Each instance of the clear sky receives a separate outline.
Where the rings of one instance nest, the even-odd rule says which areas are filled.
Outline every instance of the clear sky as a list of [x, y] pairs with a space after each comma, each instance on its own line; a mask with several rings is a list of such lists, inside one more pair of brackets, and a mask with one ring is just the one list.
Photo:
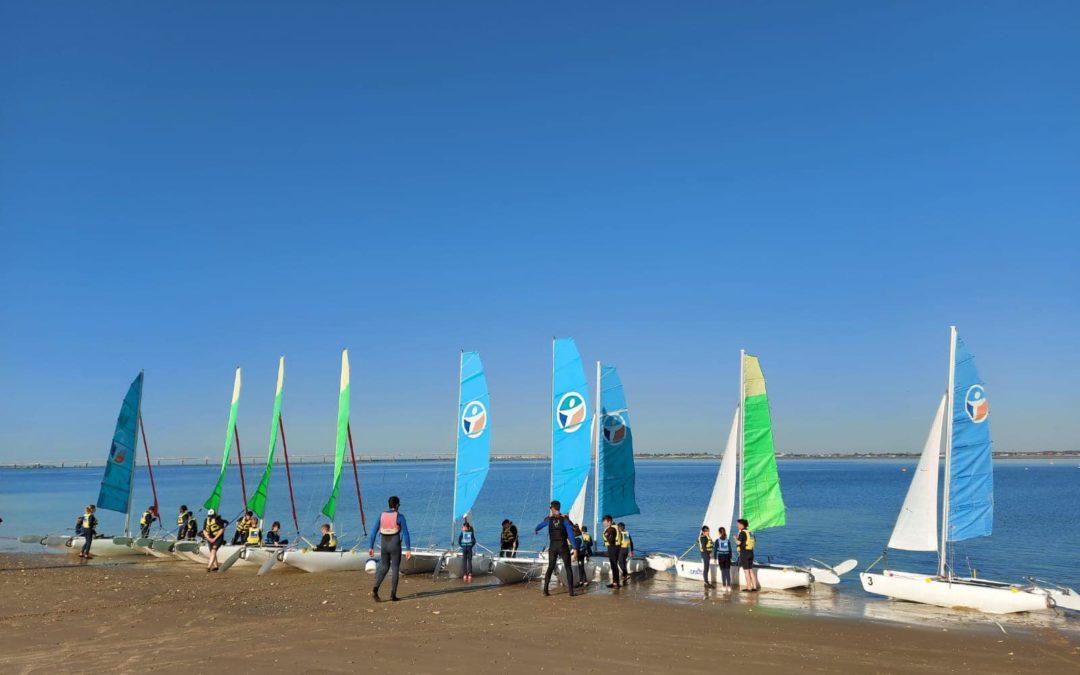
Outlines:
[[1079, 449], [1080, 288], [1080, 5], [1074, 2], [464, 3], [38, 3], [4, 0], [0, 18], [0, 460], [104, 458], [123, 393], [141, 367], [147, 375], [143, 415], [158, 455], [219, 455], [235, 365], [245, 368], [239, 423], [247, 454], [264, 454], [278, 355], [287, 355], [284, 415], [292, 452], [327, 451], [333, 444], [340, 347], [351, 348], [353, 428], [362, 453], [448, 451], [454, 442], [458, 350], [481, 351], [491, 387], [494, 448], [503, 452], [548, 451], [551, 335], [574, 336], [590, 368], [597, 358], [621, 367], [639, 451], [720, 449], [736, 402], [738, 348], [759, 354], [771, 390], [778, 448], [791, 451], [919, 449], [946, 380], [947, 325], [958, 323], [987, 380], [998, 449]]

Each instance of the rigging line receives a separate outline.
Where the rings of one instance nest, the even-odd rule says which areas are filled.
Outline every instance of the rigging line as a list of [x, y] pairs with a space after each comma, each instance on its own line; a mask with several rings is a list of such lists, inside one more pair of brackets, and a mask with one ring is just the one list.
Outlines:
[[160, 527], [161, 521], [158, 499], [151, 461], [149, 449], [142, 415], [140, 414], [138, 420], [140, 430], [142, 437], [147, 464], [148, 473], [154, 501], [153, 509], [154, 515], [157, 519]]
[[240, 446], [240, 441], [238, 433], [238, 427], [234, 425], [234, 437], [236, 445], [237, 455], [244, 507], [243, 512], [246, 513], [247, 505], [246, 483], [244, 477], [243, 465]]
[[351, 425], [347, 423], [347, 432], [355, 484], [362, 526], [365, 538], [367, 536], [366, 519], [363, 506], [360, 486], [358, 476], [357, 461], [355, 453], [351, 431]]
[[279, 414], [279, 428], [282, 444], [291, 506], [294, 523], [298, 537], [300, 534], [300, 529], [298, 521], [292, 481], [290, 465], [287, 450], [287, 446], [283, 421], [283, 416]]

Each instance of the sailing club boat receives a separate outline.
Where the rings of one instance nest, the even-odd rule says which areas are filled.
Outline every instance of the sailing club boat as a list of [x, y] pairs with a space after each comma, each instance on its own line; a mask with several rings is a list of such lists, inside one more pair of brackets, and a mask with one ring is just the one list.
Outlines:
[[[354, 476], [361, 523], [365, 536], [367, 532], [349, 419], [350, 405], [350, 370], [347, 349], [342, 349], [336, 434], [335, 460], [331, 494], [320, 512], [329, 519], [332, 532], [335, 517], [346, 446], [349, 450]], [[312, 573], [338, 571], [364, 571], [368, 559], [366, 550], [360, 553], [355, 545], [352, 549], [341, 549], [334, 551], [317, 551], [312, 548], [290, 548], [280, 554], [281, 561], [290, 566]]]
[[[993, 467], [989, 399], [973, 358], [954, 326], [950, 330], [947, 387], [937, 408], [926, 443], [885, 552], [879, 560], [887, 558], [887, 548], [916, 551], [937, 551], [938, 561], [937, 573], [927, 574], [884, 569], [879, 573], [870, 573], [873, 565], [860, 575], [863, 588], [870, 593], [891, 598], [950, 608], [972, 609], [992, 614], [1000, 614], [1061, 608], [1080, 611], [1080, 597], [1071, 589], [1028, 578], [1026, 583], [1009, 583], [956, 575], [949, 557], [951, 543], [991, 535], [993, 515]], [[939, 488], [939, 458], [944, 445], [944, 478]], [[939, 532], [937, 516], [939, 489], [941, 493], [941, 527]]]
[[[714, 537], [720, 526], [730, 532], [737, 501], [740, 517], [748, 520], [752, 531], [784, 526], [786, 522], [786, 508], [781, 494], [772, 429], [771, 415], [765, 381], [758, 358], [741, 351], [740, 356], [740, 381], [739, 404], [736, 410], [721, 463], [703, 522]], [[834, 567], [784, 565], [756, 562], [755, 568], [761, 589], [783, 590], [806, 587], [815, 582], [837, 585], [840, 575], [856, 567], [856, 560], [848, 560]], [[675, 566], [678, 577], [702, 580], [704, 570], [699, 555], [689, 559], [679, 559]], [[732, 573], [732, 583], [739, 583], [738, 573]]]
[[[551, 417], [552, 423], [550, 499], [559, 501], [573, 522], [582, 522], [589, 471], [591, 466], [590, 417], [587, 396], [587, 385], [582, 362], [573, 338], [554, 338], [553, 343], [553, 376]], [[542, 552], [511, 557], [496, 557], [493, 572], [502, 583], [516, 583], [540, 577], [547, 564], [547, 556]]]
[[[96, 504], [98, 509], [124, 513], [124, 528], [122, 536], [99, 536], [92, 541], [90, 552], [94, 557], [114, 557], [144, 554], [142, 550], [132, 547], [133, 541], [130, 527], [133, 491], [139, 428], [141, 423], [141, 407], [144, 375], [142, 370], [130, 385], [120, 409]], [[46, 546], [57, 548], [67, 547], [72, 553], [79, 553], [85, 541], [84, 536], [52, 535], [43, 538], [36, 535], [25, 535], [19, 539], [25, 543], [38, 542]], [[154, 506], [156, 511], [157, 502], [155, 489]]]

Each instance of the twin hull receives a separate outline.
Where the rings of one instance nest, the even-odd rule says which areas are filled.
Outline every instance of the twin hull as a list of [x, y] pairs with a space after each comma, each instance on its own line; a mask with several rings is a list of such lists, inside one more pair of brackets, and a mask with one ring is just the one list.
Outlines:
[[1065, 606], [1076, 602], [1077, 596], [1073, 593], [1059, 595], [1036, 586], [1020, 586], [1006, 583], [972, 579], [944, 579], [929, 575], [885, 570], [880, 574], [864, 572], [859, 575], [862, 585], [867, 592], [892, 598], [933, 605], [951, 609], [972, 609], [991, 614], [1001, 614], [1030, 611], [1045, 610], [1057, 604]]

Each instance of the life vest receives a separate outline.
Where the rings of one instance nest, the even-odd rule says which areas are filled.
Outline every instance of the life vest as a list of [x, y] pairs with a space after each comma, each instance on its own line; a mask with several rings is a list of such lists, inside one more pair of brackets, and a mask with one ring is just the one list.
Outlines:
[[755, 545], [755, 538], [751, 531], [747, 529], [742, 531], [745, 533], [745, 542], [740, 550], [747, 552], [753, 552]]
[[628, 531], [622, 530], [620, 533], [620, 546], [623, 548], [630, 548], [632, 540]]
[[617, 527], [611, 526], [604, 531], [604, 538], [607, 549], [616, 548], [621, 547], [621, 541]]
[[397, 511], [386, 511], [381, 514], [379, 530], [380, 534], [385, 535], [391, 535], [398, 534], [400, 530], [397, 519]]
[[186, 523], [185, 532], [185, 538], [192, 539], [196, 538], [197, 532], [197, 524], [195, 518], [189, 518]]
[[703, 553], [711, 553], [713, 550], [713, 543], [709, 536], [702, 534], [699, 538], [698, 543], [699, 551]]
[[552, 542], [567, 542], [567, 536], [564, 524], [566, 516], [560, 515], [558, 516], [548, 516], [548, 526], [549, 540]]
[[724, 538], [726, 539], [717, 539], [715, 542], [715, 550], [719, 553], [726, 553], [730, 554], [731, 548], [731, 543], [730, 539]]
[[328, 547], [332, 550], [336, 549], [338, 543], [336, 539], [335, 535], [332, 531], [329, 535]]
[[140, 520], [140, 525], [147, 526], [151, 524], [154, 520], [154, 516], [153, 511], [147, 510], [142, 516]]
[[591, 544], [592, 540], [590, 535], [586, 533], [583, 533], [582, 536], [583, 541], [586, 545]]
[[475, 544], [475, 538], [474, 533], [471, 529], [466, 531], [462, 531], [461, 537], [462, 545], [465, 546], [471, 546]]
[[91, 531], [96, 527], [96, 519], [94, 515], [89, 513], [87, 513], [79, 518], [77, 525], [77, 530], [81, 530], [82, 532]]
[[260, 544], [261, 531], [256, 527], [254, 527], [250, 529], [249, 528], [246, 541], [247, 545], [256, 546]]
[[236, 525], [236, 529], [238, 533], [245, 533], [250, 530], [253, 525], [252, 521], [245, 516], [238, 520]]
[[177, 517], [177, 526], [183, 526], [190, 519], [191, 515], [189, 511], [185, 511]]
[[215, 517], [211, 516], [207, 520], [204, 526], [204, 533], [208, 539], [216, 536], [223, 529]]
[[505, 544], [511, 544], [515, 539], [514, 531], [510, 528], [506, 528], [502, 530], [501, 537], [501, 541]]

